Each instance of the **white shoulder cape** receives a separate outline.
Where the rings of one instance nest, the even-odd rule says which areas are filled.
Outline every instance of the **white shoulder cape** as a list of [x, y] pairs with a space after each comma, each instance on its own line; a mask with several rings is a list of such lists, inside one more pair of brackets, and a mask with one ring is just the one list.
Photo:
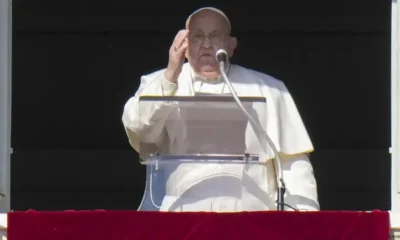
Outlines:
[[[232, 64], [228, 77], [231, 82], [238, 96], [256, 96], [265, 97], [267, 102], [266, 107], [266, 123], [265, 123], [267, 134], [274, 143], [278, 151], [286, 155], [292, 155], [302, 153], [308, 153], [314, 150], [313, 146], [298, 110], [290, 93], [283, 82], [269, 75], [237, 65]], [[177, 96], [193, 96], [192, 88], [190, 65], [186, 62], [178, 79], [178, 88], [174, 95]], [[151, 82], [160, 79], [159, 75], [164, 73], [164, 69], [152, 73], [143, 77], [140, 88], [143, 88]], [[140, 141], [135, 133], [129, 129], [126, 129], [132, 147], [139, 152]], [[269, 151], [265, 160], [274, 158], [273, 152]]]

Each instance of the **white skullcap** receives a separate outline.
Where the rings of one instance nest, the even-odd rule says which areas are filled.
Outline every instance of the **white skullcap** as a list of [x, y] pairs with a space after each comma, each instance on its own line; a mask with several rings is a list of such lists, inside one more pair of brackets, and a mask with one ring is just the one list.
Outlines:
[[230, 21], [226, 15], [225, 13], [218, 9], [213, 7], [204, 7], [195, 11], [190, 15], [186, 21], [186, 29], [188, 29], [190, 22], [190, 21], [194, 15], [202, 11], [207, 10], [215, 12], [219, 14], [226, 20], [228, 24], [230, 29], [231, 29], [231, 25]]

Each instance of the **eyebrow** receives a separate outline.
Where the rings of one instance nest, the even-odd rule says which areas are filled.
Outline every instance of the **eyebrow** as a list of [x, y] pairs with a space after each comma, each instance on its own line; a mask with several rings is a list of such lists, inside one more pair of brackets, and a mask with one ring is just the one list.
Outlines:
[[[197, 29], [196, 30], [192, 30], [193, 33], [200, 33], [204, 34], [204, 31]], [[223, 31], [215, 30], [211, 32], [208, 34], [219, 33], [225, 33]]]

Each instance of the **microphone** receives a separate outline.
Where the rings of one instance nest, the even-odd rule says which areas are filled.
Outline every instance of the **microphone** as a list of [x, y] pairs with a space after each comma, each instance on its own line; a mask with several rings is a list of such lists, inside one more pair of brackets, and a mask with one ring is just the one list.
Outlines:
[[225, 63], [228, 57], [228, 56], [227, 52], [223, 49], [219, 49], [216, 53], [216, 58], [219, 63], [222, 62], [224, 62]]
[[278, 151], [275, 145], [261, 125], [252, 117], [250, 113], [245, 109], [235, 91], [224, 70], [225, 66], [228, 56], [227, 52], [223, 49], [219, 49], [216, 53], [216, 58], [219, 64], [221, 74], [230, 91], [238, 106], [247, 117], [248, 117], [249, 121], [256, 133], [258, 140], [262, 147], [264, 152], [267, 153], [267, 147], [264, 143], [261, 138], [264, 138], [272, 150], [275, 155], [274, 162], [276, 176], [277, 188], [277, 211], [284, 211], [284, 206], [287, 206], [293, 209], [294, 208], [287, 204], [286, 205], [284, 199], [284, 195], [286, 191], [286, 187], [284, 182], [281, 161]]

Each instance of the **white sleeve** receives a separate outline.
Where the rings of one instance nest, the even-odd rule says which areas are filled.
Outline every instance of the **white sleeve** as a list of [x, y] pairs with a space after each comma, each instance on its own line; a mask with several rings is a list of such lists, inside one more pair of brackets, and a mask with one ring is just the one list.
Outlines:
[[318, 198], [317, 185], [313, 169], [308, 154], [302, 153], [300, 154], [288, 155], [282, 154], [281, 159], [283, 174], [283, 179], [285, 183], [286, 189], [285, 199], [285, 203], [299, 210], [318, 211], [320, 208]]
[[139, 153], [139, 148], [140, 142], [151, 143], [156, 143], [163, 138], [165, 122], [170, 109], [166, 103], [155, 103], [143, 105], [141, 108], [139, 105], [139, 97], [147, 95], [158, 96], [173, 96], [179, 84], [169, 82], [164, 75], [165, 69], [152, 74], [142, 77], [140, 85], [135, 95], [128, 100], [124, 107], [122, 118], [122, 121], [132, 147]]

